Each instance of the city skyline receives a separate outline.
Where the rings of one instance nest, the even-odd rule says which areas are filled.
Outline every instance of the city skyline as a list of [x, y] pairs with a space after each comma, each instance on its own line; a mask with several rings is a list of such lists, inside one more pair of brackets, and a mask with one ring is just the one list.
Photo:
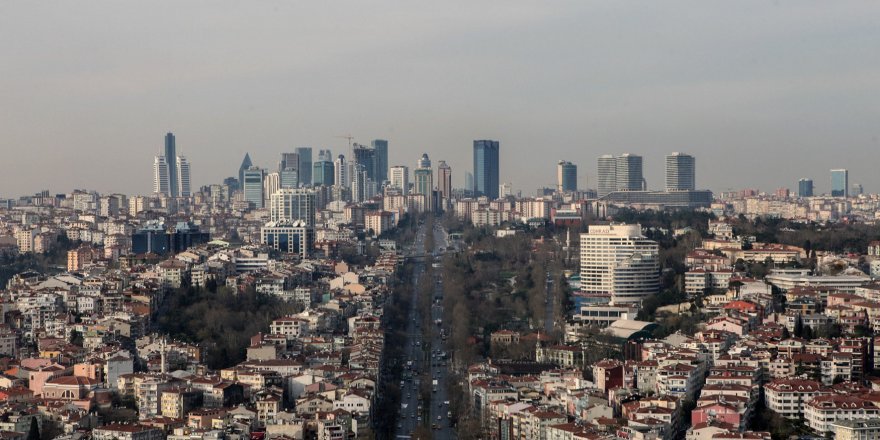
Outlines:
[[[818, 194], [830, 192], [829, 168], [845, 168], [869, 192], [880, 191], [880, 179], [870, 166], [880, 159], [880, 141], [874, 128], [880, 94], [880, 60], [873, 49], [880, 5], [847, 2], [749, 3], [750, 7], [683, 2], [649, 5], [594, 4], [510, 5], [504, 8], [461, 3], [463, 9], [401, 5], [397, 15], [384, 14], [381, 6], [353, 5], [343, 8], [243, 5], [228, 4], [205, 17], [198, 6], [160, 2], [117, 9], [90, 5], [18, 5], [4, 7], [0, 35], [19, 43], [0, 49], [8, 63], [0, 82], [6, 118], [3, 152], [17, 151], [24, 166], [11, 168], [0, 196], [13, 197], [47, 189], [57, 192], [78, 188], [133, 194], [148, 194], [149, 162], [160, 148], [156, 134], [173, 130], [193, 167], [193, 187], [223, 181], [246, 151], [262, 166], [271, 167], [279, 153], [301, 144], [348, 154], [347, 133], [363, 144], [378, 138], [389, 140], [389, 163], [411, 163], [411, 157], [424, 151], [458, 170], [470, 170], [470, 144], [475, 139], [498, 139], [504, 146], [500, 179], [525, 192], [554, 185], [554, 159], [562, 157], [581, 167], [578, 187], [596, 187], [594, 158], [607, 151], [629, 151], [644, 157], [648, 188], [662, 189], [662, 159], [670, 151], [687, 151], [699, 159], [699, 185], [717, 192], [753, 186], [769, 192], [782, 185], [792, 189], [800, 177], [812, 177]], [[27, 19], [49, 13], [82, 16], [82, 23]], [[186, 23], [199, 16], [202, 38], [187, 39]], [[454, 175], [453, 187], [464, 187], [464, 172]], [[483, 69], [468, 68], [489, 58]], [[162, 23], [164, 32], [155, 32], [154, 23]]]

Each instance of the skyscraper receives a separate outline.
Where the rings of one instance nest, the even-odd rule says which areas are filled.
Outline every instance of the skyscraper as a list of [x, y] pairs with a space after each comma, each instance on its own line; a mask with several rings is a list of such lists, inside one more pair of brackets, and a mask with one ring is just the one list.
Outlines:
[[557, 165], [557, 192], [573, 192], [577, 191], [577, 166], [568, 161], [559, 161]]
[[251, 160], [248, 153], [246, 153], [243, 159], [239, 168], [238, 177], [238, 183], [240, 189], [244, 190], [244, 172], [254, 165]]
[[264, 177], [264, 170], [258, 167], [252, 166], [242, 172], [243, 179], [242, 182], [242, 186], [245, 200], [257, 208], [264, 208], [264, 187], [263, 183]]
[[364, 145], [354, 144], [353, 149], [354, 163], [362, 166], [368, 178], [376, 182], [376, 168], [377, 170], [376, 151], [372, 148]]
[[433, 172], [430, 160], [427, 154], [423, 154], [418, 163], [419, 167], [414, 172], [414, 194], [423, 194], [425, 197], [426, 206], [428, 211], [432, 211], [434, 206], [433, 193]]
[[190, 166], [187, 160], [184, 156], [177, 156], [176, 161], [176, 166], [177, 170], [179, 195], [181, 197], [189, 197], [191, 194]]
[[169, 183], [168, 192], [171, 197], [176, 197], [180, 196], [178, 175], [177, 170], [177, 156], [176, 151], [175, 136], [170, 132], [165, 135], [165, 160], [168, 165], [168, 179]]
[[438, 185], [439, 195], [444, 201], [448, 201], [451, 197], [452, 193], [452, 185], [451, 181], [452, 177], [452, 171], [450, 166], [443, 160], [439, 161], [437, 173], [438, 177]]
[[279, 172], [272, 172], [264, 175], [263, 184], [263, 191], [264, 203], [268, 203], [270, 199], [271, 195], [278, 191], [281, 187], [281, 180]]
[[814, 188], [812, 179], [806, 178], [801, 178], [798, 182], [798, 193], [799, 197], [813, 197]]
[[313, 163], [312, 184], [316, 186], [330, 186], [334, 185], [334, 165], [332, 160], [323, 160], [323, 158]]
[[615, 158], [616, 186], [616, 191], [639, 191], [644, 189], [643, 164], [641, 156], [627, 153]]
[[376, 139], [372, 141], [371, 145], [375, 152], [376, 164], [376, 171], [375, 182], [381, 184], [388, 180], [389, 165], [388, 158], [388, 141], [383, 139]]
[[843, 197], [845, 198], [849, 196], [849, 191], [848, 170], [844, 169], [833, 169], [830, 171], [831, 175], [831, 193], [832, 197]]
[[691, 191], [695, 190], [695, 160], [693, 156], [678, 152], [674, 152], [666, 157], [666, 192], [677, 191]]
[[285, 153], [281, 153], [281, 159], [279, 163], [279, 171], [287, 169], [299, 170], [299, 164], [300, 160], [298, 152], [289, 152]]
[[475, 140], [473, 146], [473, 159], [474, 193], [478, 196], [486, 196], [490, 199], [497, 199], [499, 188], [499, 153], [500, 145], [498, 141], [490, 140]]
[[297, 188], [299, 185], [299, 174], [298, 170], [294, 169], [288, 167], [283, 169], [278, 173], [280, 178], [280, 188]]
[[299, 147], [294, 150], [298, 156], [298, 169], [299, 182], [305, 185], [310, 185], [312, 182], [312, 166], [313, 162], [312, 149], [311, 147]]
[[299, 188], [295, 189], [289, 188], [282, 188], [271, 195], [269, 205], [271, 221], [275, 222], [282, 221], [295, 221], [300, 220], [306, 222], [306, 226], [313, 227], [315, 224], [315, 192], [310, 189]]
[[581, 234], [580, 259], [581, 291], [588, 294], [610, 295], [613, 303], [636, 303], [648, 296], [658, 293], [660, 288], [660, 274], [659, 247], [657, 243], [648, 239], [642, 234], [640, 225], [610, 224], [612, 225], [590, 225], [586, 234]]
[[598, 183], [597, 192], [599, 197], [602, 197], [617, 190], [616, 160], [613, 155], [603, 155], [598, 158]]
[[473, 192], [474, 190], [474, 178], [472, 173], [470, 172], [465, 172], [465, 190], [469, 192]]
[[344, 155], [340, 154], [334, 162], [334, 185], [348, 188], [349, 186], [348, 167]]
[[409, 185], [408, 166], [398, 165], [390, 168], [390, 185], [401, 190], [401, 194], [407, 195], [409, 191]]
[[159, 155], [154, 157], [154, 163], [153, 167], [154, 177], [153, 193], [160, 194], [168, 196], [170, 194], [169, 185], [169, 168], [165, 156]]

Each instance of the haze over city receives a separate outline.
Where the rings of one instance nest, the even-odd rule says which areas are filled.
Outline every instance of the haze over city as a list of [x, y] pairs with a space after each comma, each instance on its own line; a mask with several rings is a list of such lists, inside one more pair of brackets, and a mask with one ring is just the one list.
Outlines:
[[145, 195], [151, 191], [151, 158], [162, 151], [162, 135], [171, 130], [178, 136], [178, 150], [191, 160], [194, 188], [234, 175], [244, 153], [249, 151], [256, 164], [273, 167], [281, 152], [299, 146], [331, 149], [335, 154], [347, 152], [347, 133], [363, 144], [375, 138], [389, 139], [390, 163], [412, 166], [423, 152], [452, 165], [454, 186], [463, 186], [474, 139], [498, 139], [501, 143], [501, 180], [526, 193], [553, 184], [556, 160], [569, 160], [580, 166], [579, 187], [596, 188], [596, 157], [627, 152], [643, 155], [648, 188], [662, 189], [663, 155], [681, 150], [697, 157], [697, 186], [719, 192], [729, 188], [794, 188], [799, 177], [812, 177], [819, 193], [829, 191], [829, 168], [849, 168], [851, 182], [861, 182], [869, 193], [877, 190], [880, 180], [873, 166], [880, 158], [878, 135], [880, 4], [868, 2], [733, 2], [711, 5], [700, 1], [624, 4], [613, 2], [439, 2], [435, 3], [349, 2], [312, 4], [161, 1], [157, 2], [7, 3], [0, 6], [0, 39], [14, 43], [1, 46], [0, 90], [4, 135], [0, 145], [19, 165], [6, 167], [0, 195], [10, 197], [45, 189], [62, 192], [74, 187]]

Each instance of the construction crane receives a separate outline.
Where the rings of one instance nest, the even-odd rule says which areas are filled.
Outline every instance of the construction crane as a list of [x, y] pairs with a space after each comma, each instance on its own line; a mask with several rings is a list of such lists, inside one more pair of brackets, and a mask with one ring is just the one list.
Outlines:
[[334, 136], [337, 138], [344, 138], [348, 140], [349, 152], [351, 151], [352, 145], [352, 140], [354, 137], [349, 134], [347, 135]]

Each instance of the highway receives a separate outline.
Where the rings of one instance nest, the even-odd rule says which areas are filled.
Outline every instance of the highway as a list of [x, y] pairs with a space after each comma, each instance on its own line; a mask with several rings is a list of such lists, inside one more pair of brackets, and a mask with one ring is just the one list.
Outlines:
[[[433, 292], [419, 292], [417, 288], [413, 289], [406, 333], [406, 356], [401, 385], [401, 401], [395, 438], [402, 439], [411, 438], [418, 426], [423, 426], [431, 430], [431, 438], [442, 439], [455, 439], [456, 435], [448, 416], [448, 398], [447, 394], [448, 362], [441, 353], [445, 353], [439, 327], [433, 334], [431, 341], [423, 341], [422, 315], [419, 309], [419, 295], [432, 295], [431, 322], [433, 323], [442, 318], [443, 311], [439, 299], [442, 299], [442, 282], [440, 278], [441, 270], [435, 270], [435, 280]], [[413, 286], [418, 287], [420, 278], [426, 274], [426, 264], [433, 264], [435, 257], [439, 257], [440, 251], [433, 254], [427, 254], [424, 259], [413, 259]], [[424, 254], [426, 227], [421, 224], [410, 252], [411, 256]], [[432, 231], [437, 249], [445, 249], [447, 245], [447, 234], [438, 226]], [[430, 402], [422, 402], [420, 393], [421, 379], [428, 372], [428, 386], [432, 389]], [[426, 348], [425, 342], [430, 342]], [[436, 380], [436, 386], [432, 383]]]

